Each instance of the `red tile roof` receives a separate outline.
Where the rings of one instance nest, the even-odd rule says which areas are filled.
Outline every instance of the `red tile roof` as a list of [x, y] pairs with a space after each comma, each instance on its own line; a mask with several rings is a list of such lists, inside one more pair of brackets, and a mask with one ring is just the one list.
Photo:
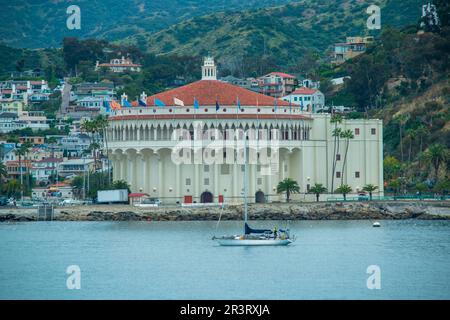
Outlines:
[[318, 91], [319, 90], [307, 88], [306, 87], [302, 87], [295, 90], [295, 91], [290, 94], [293, 95], [298, 94], [305, 95], [311, 95]]
[[[241, 106], [275, 106], [275, 98], [261, 94], [227, 83], [215, 80], [202, 80], [174, 89], [170, 90], [148, 97], [146, 103], [150, 106], [154, 106], [154, 97], [162, 101], [168, 106], [174, 106], [174, 98], [182, 100], [186, 106], [194, 106], [194, 98], [196, 98], [201, 106], [215, 106], [217, 100], [220, 106], [237, 106], [237, 98], [239, 98]], [[289, 103], [278, 99], [277, 104], [279, 106], [289, 106]]]
[[288, 74], [280, 72], [272, 72], [270, 73], [266, 76], [271, 75], [275, 75], [279, 76], [283, 78], [296, 78], [295, 76]]

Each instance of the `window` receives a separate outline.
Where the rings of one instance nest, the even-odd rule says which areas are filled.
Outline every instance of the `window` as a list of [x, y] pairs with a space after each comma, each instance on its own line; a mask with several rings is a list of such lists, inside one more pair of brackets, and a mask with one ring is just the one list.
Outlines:
[[221, 167], [221, 174], [224, 175], [228, 175], [230, 172], [230, 166], [227, 164], [222, 164]]
[[359, 128], [355, 128], [355, 135], [359, 135], [360, 133], [360, 129]]
[[204, 181], [204, 185], [209, 185], [209, 178], [205, 178]]
[[355, 178], [360, 178], [360, 173], [361, 172], [357, 171], [355, 173]]
[[205, 165], [204, 168], [204, 172], [209, 172], [209, 165]]
[[371, 133], [372, 135], [376, 135], [376, 128], [371, 128]]
[[186, 180], [186, 186], [190, 186], [191, 184], [191, 180], [192, 179], [188, 178]]
[[336, 174], [336, 178], [341, 178], [341, 172], [337, 171]]
[[340, 161], [341, 159], [341, 155], [340, 154], [336, 154], [336, 161]]
[[258, 178], [257, 180], [257, 184], [260, 185], [262, 185], [262, 178]]

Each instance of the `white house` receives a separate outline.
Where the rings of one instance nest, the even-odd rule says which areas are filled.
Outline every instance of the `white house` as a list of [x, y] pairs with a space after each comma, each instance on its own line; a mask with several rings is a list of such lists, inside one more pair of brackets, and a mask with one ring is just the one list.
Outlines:
[[282, 100], [289, 102], [293, 104], [300, 105], [302, 110], [314, 112], [324, 108], [325, 104], [325, 98], [324, 94], [320, 91], [316, 89], [312, 89], [303, 87], [297, 89], [289, 95], [283, 97]]

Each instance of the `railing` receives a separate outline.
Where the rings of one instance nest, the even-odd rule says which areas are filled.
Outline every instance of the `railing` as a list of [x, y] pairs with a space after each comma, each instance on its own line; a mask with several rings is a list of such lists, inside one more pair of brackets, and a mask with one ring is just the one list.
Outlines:
[[[426, 200], [435, 201], [443, 201], [450, 200], [450, 195], [443, 196], [441, 195], [406, 195], [398, 196], [392, 195], [394, 196], [372, 196], [372, 201], [400, 201], [405, 200], [422, 201]], [[369, 201], [371, 197], [367, 196], [347, 196], [345, 201], [343, 197], [328, 197], [327, 200], [329, 202], [340, 202], [365, 201]]]

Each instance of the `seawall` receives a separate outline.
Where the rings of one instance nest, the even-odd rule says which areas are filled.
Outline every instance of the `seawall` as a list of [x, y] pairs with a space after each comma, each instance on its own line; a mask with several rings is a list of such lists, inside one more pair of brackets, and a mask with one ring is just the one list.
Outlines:
[[[433, 220], [450, 220], [450, 201], [408, 202], [404, 201], [378, 202], [368, 202], [324, 203], [288, 203], [254, 204], [249, 205], [249, 220], [256, 220], [376, 220], [412, 219]], [[90, 205], [86, 206], [60, 207], [55, 209], [53, 220], [58, 221], [184, 221], [217, 221], [221, 216], [221, 220], [243, 220], [243, 205], [233, 205], [222, 207], [180, 207], [140, 208], [127, 205]], [[0, 222], [17, 221], [37, 221], [37, 208], [6, 208], [0, 210]]]

